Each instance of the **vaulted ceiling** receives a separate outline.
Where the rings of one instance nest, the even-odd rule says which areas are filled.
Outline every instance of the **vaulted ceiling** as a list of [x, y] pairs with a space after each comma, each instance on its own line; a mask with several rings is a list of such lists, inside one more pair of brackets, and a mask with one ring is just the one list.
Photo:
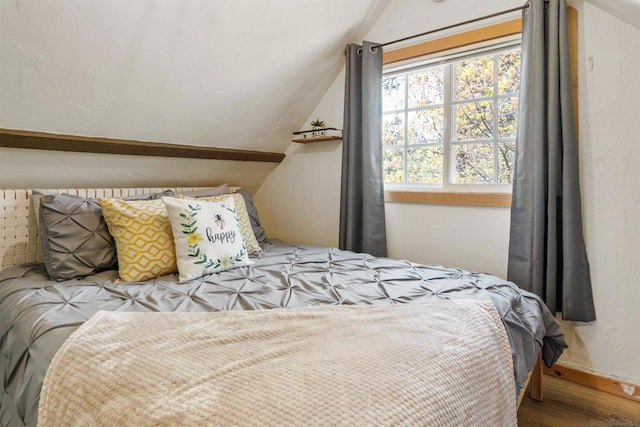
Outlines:
[[0, 127], [82, 135], [284, 152], [290, 140], [290, 133], [301, 128], [316, 104], [343, 65], [343, 49], [346, 42], [361, 40], [390, 0], [137, 0], [133, 1], [117, 0], [2, 0], [0, 6]]

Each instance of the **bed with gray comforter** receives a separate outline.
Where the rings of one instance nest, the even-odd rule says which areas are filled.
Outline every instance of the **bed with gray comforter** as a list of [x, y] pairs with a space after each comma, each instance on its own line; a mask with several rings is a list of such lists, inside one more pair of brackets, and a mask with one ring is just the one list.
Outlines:
[[292, 245], [275, 241], [267, 245], [264, 252], [252, 255], [255, 264], [206, 276], [186, 283], [178, 284], [176, 275], [168, 275], [143, 283], [116, 283], [118, 271], [106, 271], [80, 279], [58, 282], [49, 280], [43, 265], [33, 264], [8, 268], [0, 273], [0, 376], [3, 386], [3, 394], [0, 403], [0, 426], [36, 425], [38, 404], [42, 383], [51, 360], [65, 340], [81, 325], [99, 311], [160, 312], [198, 312], [232, 310], [249, 310], [347, 304], [399, 304], [451, 299], [492, 301], [505, 325], [513, 357], [516, 391], [522, 387], [535, 363], [541, 344], [545, 364], [552, 365], [566, 347], [559, 325], [538, 297], [492, 275], [434, 266], [414, 265], [409, 262], [326, 248]]

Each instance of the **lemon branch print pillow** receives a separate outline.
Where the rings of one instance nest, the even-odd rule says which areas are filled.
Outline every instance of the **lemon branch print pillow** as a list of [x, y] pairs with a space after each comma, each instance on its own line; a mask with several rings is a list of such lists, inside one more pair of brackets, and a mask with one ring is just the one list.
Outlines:
[[[195, 200], [211, 202], [218, 202], [229, 197], [233, 197], [236, 211], [236, 216], [238, 220], [240, 232], [246, 243], [249, 254], [262, 251], [262, 249], [259, 244], [252, 229], [251, 222], [243, 196], [239, 193], [232, 193], [234, 194], [229, 194], [207, 197], [201, 197]], [[177, 198], [193, 200], [193, 198], [185, 197], [178, 194]]]
[[247, 245], [240, 231], [235, 204], [233, 197], [229, 196], [217, 202], [208, 202], [188, 199], [162, 198], [167, 210], [174, 237], [175, 249], [180, 283], [211, 273], [253, 264], [248, 257]]

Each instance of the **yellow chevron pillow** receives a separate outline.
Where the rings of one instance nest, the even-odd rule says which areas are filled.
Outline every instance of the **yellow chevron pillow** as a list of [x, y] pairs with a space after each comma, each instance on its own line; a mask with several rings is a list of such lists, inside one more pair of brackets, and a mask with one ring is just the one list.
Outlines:
[[116, 199], [99, 198], [102, 208], [102, 212], [110, 233], [115, 239], [120, 279], [127, 282], [146, 280], [177, 271], [174, 241], [171, 226], [163, 200], [127, 201]]
[[[262, 249], [256, 238], [251, 225], [250, 219], [244, 199], [240, 193], [234, 193], [215, 196], [199, 197], [193, 200], [212, 202], [221, 202], [230, 196], [233, 197], [237, 217], [240, 229], [240, 233], [245, 241], [247, 248], [249, 254], [262, 251]], [[187, 199], [191, 199], [193, 198], [177, 195], [176, 198]]]

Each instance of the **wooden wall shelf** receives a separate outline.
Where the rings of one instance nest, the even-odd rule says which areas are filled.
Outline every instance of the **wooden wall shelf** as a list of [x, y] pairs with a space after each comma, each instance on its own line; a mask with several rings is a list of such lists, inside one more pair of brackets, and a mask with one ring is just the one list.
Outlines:
[[7, 129], [0, 129], [0, 147], [78, 152], [168, 157], [265, 162], [279, 163], [285, 158], [285, 153], [255, 151], [249, 150], [152, 142], [80, 136]]
[[300, 138], [292, 139], [292, 142], [299, 143], [304, 143], [302, 144], [327, 141], [331, 141], [342, 140], [342, 137], [336, 136], [318, 136], [320, 137]]
[[[292, 133], [296, 136], [291, 142], [307, 144], [305, 143], [309, 143], [342, 140], [342, 130], [332, 127], [325, 127], [323, 128], [317, 128], [310, 130], [305, 130]], [[317, 132], [323, 132], [323, 135], [319, 136], [314, 136], [312, 135]], [[306, 138], [303, 136], [308, 136]]]

